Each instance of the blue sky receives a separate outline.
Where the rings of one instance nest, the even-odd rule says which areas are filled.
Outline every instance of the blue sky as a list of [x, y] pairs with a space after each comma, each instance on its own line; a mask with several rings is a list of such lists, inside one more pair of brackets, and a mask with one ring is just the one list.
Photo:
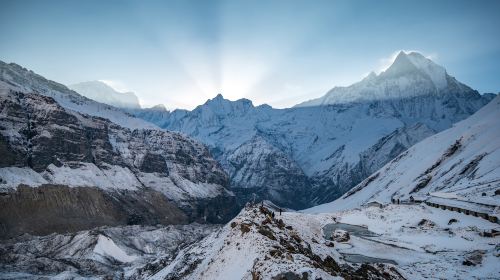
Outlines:
[[17, 63], [53, 80], [66, 84], [92, 80], [105, 80], [119, 90], [132, 90], [138, 95], [143, 105], [148, 106], [163, 103], [169, 108], [193, 108], [220, 93], [232, 100], [245, 97], [257, 104], [267, 103], [277, 108], [288, 107], [305, 100], [321, 96], [331, 87], [348, 85], [359, 80], [372, 70], [380, 70], [389, 63], [390, 57], [399, 50], [417, 50], [444, 66], [451, 75], [481, 92], [500, 92], [500, 1], [286, 1], [186, 1], [72, 1], [12, 1], [0, 0], [0, 60]]

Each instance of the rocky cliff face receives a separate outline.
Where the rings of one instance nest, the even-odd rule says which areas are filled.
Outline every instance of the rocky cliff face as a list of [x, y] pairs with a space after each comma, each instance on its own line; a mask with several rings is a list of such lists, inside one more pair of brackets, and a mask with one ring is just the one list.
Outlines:
[[405, 150], [426, 137], [450, 127], [455, 123], [468, 117], [490, 101], [492, 96], [481, 96], [478, 92], [459, 82], [448, 74], [444, 68], [416, 53], [401, 53], [392, 66], [380, 75], [373, 74], [352, 86], [334, 89], [320, 99], [311, 101], [289, 109], [274, 109], [267, 105], [253, 106], [251, 101], [244, 99], [233, 101], [226, 100], [220, 95], [191, 111], [177, 110], [171, 112], [148, 110], [137, 115], [167, 129], [186, 133], [209, 146], [213, 154], [227, 172], [241, 202], [255, 197], [269, 199], [284, 206], [297, 209], [334, 200]]
[[229, 183], [227, 176], [203, 145], [182, 135], [161, 130], [124, 128], [105, 119], [91, 116], [66, 109], [52, 98], [34, 93], [26, 93], [3, 90], [0, 95], [0, 149], [2, 153], [0, 160], [0, 189], [2, 193], [0, 205], [5, 210], [0, 217], [3, 238], [22, 233], [45, 234], [49, 231], [62, 231], [86, 229], [101, 225], [185, 223], [191, 221], [224, 222], [235, 214], [236, 208], [233, 194], [226, 189]]

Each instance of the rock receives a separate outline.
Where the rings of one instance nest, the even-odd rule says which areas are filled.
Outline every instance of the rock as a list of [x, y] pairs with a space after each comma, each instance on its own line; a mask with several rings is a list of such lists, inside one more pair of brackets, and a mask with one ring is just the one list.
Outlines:
[[432, 221], [426, 219], [422, 219], [418, 224], [419, 227], [426, 228], [432, 228], [436, 226], [436, 224]]
[[329, 247], [334, 247], [335, 246], [333, 242], [328, 241], [324, 243], [326, 244], [325, 245]]
[[286, 273], [281, 273], [273, 277], [272, 276], [272, 280], [308, 280], [309, 278], [309, 276], [307, 272], [303, 272], [302, 275], [297, 274], [293, 272], [284, 272]]
[[250, 230], [250, 226], [251, 226], [250, 224], [246, 224], [243, 223], [240, 225], [240, 229], [242, 233], [242, 235], [249, 232]]
[[450, 225], [454, 223], [457, 223], [459, 221], [457, 219], [453, 218], [449, 220], [448, 225]]
[[465, 259], [462, 264], [466, 266], [473, 266], [480, 265], [482, 262], [485, 251], [481, 250], [476, 250], [469, 253], [465, 256]]
[[285, 225], [282, 219], [280, 219], [277, 221], [277, 225], [279, 229], [284, 229], [285, 227]]
[[348, 242], [350, 239], [350, 235], [347, 231], [338, 229], [334, 231], [331, 237], [332, 240], [338, 242]]
[[258, 230], [259, 233], [267, 237], [272, 240], [276, 240], [276, 238], [271, 230], [271, 229], [266, 226], [260, 226]]

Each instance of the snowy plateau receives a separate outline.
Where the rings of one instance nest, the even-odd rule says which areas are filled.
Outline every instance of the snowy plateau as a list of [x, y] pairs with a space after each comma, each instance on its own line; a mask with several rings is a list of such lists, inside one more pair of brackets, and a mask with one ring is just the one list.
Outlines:
[[415, 52], [401, 52], [388, 69], [378, 75], [373, 73], [351, 86], [334, 88], [321, 98], [307, 101], [287, 109], [276, 109], [266, 105], [254, 106], [250, 100], [230, 101], [219, 95], [194, 109], [168, 111], [160, 105], [149, 109], [114, 103], [117, 92], [98, 82], [84, 83], [70, 88], [45, 78], [16, 64], [0, 63], [0, 279], [287, 279], [500, 279], [500, 96], [479, 93], [450, 76], [443, 67]]

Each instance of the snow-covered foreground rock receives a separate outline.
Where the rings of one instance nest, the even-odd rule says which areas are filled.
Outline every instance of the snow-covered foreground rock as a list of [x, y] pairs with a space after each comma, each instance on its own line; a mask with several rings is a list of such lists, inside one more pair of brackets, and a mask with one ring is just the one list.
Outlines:
[[244, 99], [230, 101], [219, 95], [191, 111], [179, 110], [169, 112], [158, 107], [135, 112], [138, 116], [169, 130], [179, 131], [191, 136], [206, 144], [230, 177], [232, 187], [241, 202], [245, 202], [255, 194], [260, 198], [269, 199], [283, 206], [301, 209], [336, 199], [411, 146], [431, 135], [448, 128], [471, 115], [491, 100], [491, 95], [484, 96], [447, 74], [444, 68], [416, 53], [401, 53], [391, 67], [379, 75], [373, 74], [349, 87], [334, 89], [321, 100], [286, 109], [275, 109], [266, 105], [254, 106], [250, 100]]
[[480, 218], [422, 205], [391, 205], [384, 207], [365, 207], [333, 213], [309, 214], [297, 212], [284, 212], [281, 216], [276, 210], [274, 219], [269, 217], [269, 207], [262, 211], [260, 205], [247, 207], [232, 221], [200, 242], [187, 247], [156, 273], [141, 275], [155, 279], [425, 279], [496, 279], [499, 274], [500, 247], [496, 238], [482, 236], [484, 232], [493, 230], [497, 225]]
[[372, 201], [383, 203], [394, 201], [424, 200], [431, 203], [462, 209], [487, 214], [492, 217], [500, 218], [500, 120], [500, 96], [496, 98], [472, 116], [463, 121], [456, 124], [451, 128], [424, 140], [409, 149], [335, 201], [306, 210], [309, 213], [330, 212], [357, 207]]
[[[383, 207], [365, 207], [333, 213], [309, 214], [297, 212], [279, 212], [266, 206], [263, 211], [259, 205], [246, 207], [241, 213], [225, 226], [195, 224], [163, 227], [147, 226], [106, 227], [69, 234], [54, 234], [42, 237], [25, 235], [0, 243], [0, 279], [30, 279], [40, 277], [48, 277], [56, 279], [109, 277], [131, 279], [340, 279], [497, 279], [499, 274], [500, 247], [496, 238], [482, 236], [484, 232], [497, 228], [497, 225], [480, 218], [451, 211], [434, 208], [426, 205], [390, 205]], [[271, 218], [271, 211], [275, 211], [275, 219]]]
[[210, 235], [201, 241], [181, 251], [174, 260], [157, 273], [151, 275], [151, 279], [328, 279], [403, 279], [394, 266], [389, 264], [356, 264], [345, 262], [336, 248], [337, 244], [324, 238], [322, 228], [326, 224], [334, 221], [326, 216], [315, 216], [290, 212], [284, 212], [281, 216], [275, 211], [275, 219], [271, 218], [271, 210], [266, 207], [262, 208], [260, 204], [255, 206], [248, 206], [233, 220], [218, 231]]
[[141, 278], [141, 270], [154, 270], [154, 265], [150, 265], [151, 262], [167, 262], [171, 259], [183, 248], [197, 241], [221, 227], [216, 225], [189, 224], [191, 225], [171, 225], [166, 227], [154, 226], [140, 226], [106, 227], [66, 234], [53, 234], [41, 237], [25, 235], [0, 243], [0, 279], [34, 279], [46, 277], [53, 279], [74, 279], [82, 278], [101, 279], [106, 277], [115, 279], [126, 278]]

